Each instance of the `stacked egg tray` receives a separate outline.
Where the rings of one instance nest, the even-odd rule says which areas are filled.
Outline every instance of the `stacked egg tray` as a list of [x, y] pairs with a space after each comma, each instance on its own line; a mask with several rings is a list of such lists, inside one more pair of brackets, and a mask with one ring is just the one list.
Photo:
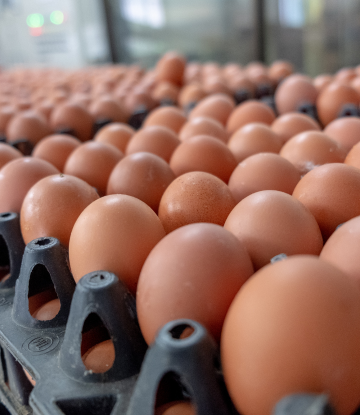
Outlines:
[[[0, 214], [0, 271], [7, 276], [0, 281], [0, 399], [11, 415], [155, 415], [155, 407], [174, 401], [191, 401], [196, 409], [196, 415], [238, 415], [229, 397], [222, 376], [218, 347], [200, 324], [190, 320], [179, 320], [168, 323], [160, 331], [154, 344], [149, 349], [144, 341], [137, 323], [135, 301], [132, 295], [113, 273], [102, 271], [86, 274], [76, 286], [68, 266], [68, 253], [54, 237], [36, 239], [25, 246], [21, 235], [18, 214], [9, 212]], [[279, 402], [274, 411], [276, 415], [329, 415], [334, 413], [325, 395], [300, 394], [286, 397]], [[95, 373], [85, 367], [81, 355], [84, 339], [88, 342], [111, 338], [115, 349], [115, 359], [111, 368], [103, 373]], [[55, 292], [61, 303], [60, 312], [51, 320], [40, 321], [32, 317], [29, 310], [29, 299], [51, 291]], [[0, 415], [6, 411], [0, 407]]]

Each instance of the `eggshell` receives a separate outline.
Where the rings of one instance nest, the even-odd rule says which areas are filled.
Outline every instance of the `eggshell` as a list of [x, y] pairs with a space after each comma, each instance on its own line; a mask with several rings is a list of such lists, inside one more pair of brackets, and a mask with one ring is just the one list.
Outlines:
[[225, 144], [216, 138], [205, 135], [199, 135], [187, 139], [178, 146], [172, 155], [170, 162], [170, 166], [177, 177], [185, 173], [193, 171], [202, 171], [210, 173], [218, 177], [227, 183], [231, 175], [237, 164], [235, 157]]
[[206, 96], [206, 93], [200, 84], [196, 83], [192, 83], [183, 87], [180, 92], [178, 98], [179, 105], [183, 108], [192, 103], [196, 103], [201, 100]]
[[347, 155], [344, 162], [347, 165], [355, 167], [359, 169], [360, 169], [360, 142], [355, 145], [352, 148]]
[[313, 84], [319, 93], [320, 92], [332, 82], [334, 78], [332, 75], [326, 74], [321, 74], [314, 78], [313, 83]]
[[273, 62], [269, 68], [268, 73], [269, 77], [274, 81], [278, 83], [283, 79], [290, 75], [294, 72], [294, 68], [292, 64], [290, 63], [291, 62], [278, 60]]
[[75, 222], [82, 211], [91, 203], [99, 198], [98, 194], [93, 187], [77, 177], [60, 174], [46, 177], [40, 180], [30, 188], [23, 202], [20, 217], [20, 223], [23, 239], [26, 244], [37, 238], [49, 236], [57, 238], [65, 247], [68, 247], [70, 235]]
[[158, 102], [160, 102], [164, 100], [169, 100], [173, 102], [173, 103], [177, 103], [179, 92], [180, 91], [179, 87], [169, 82], [164, 81], [159, 83], [158, 83], [152, 92], [152, 98]]
[[175, 52], [166, 52], [157, 63], [155, 70], [156, 74], [156, 78], [161, 81], [168, 81], [180, 85], [183, 83], [183, 79], [186, 62], [185, 58], [179, 54]]
[[265, 190], [251, 194], [238, 203], [229, 215], [225, 222], [224, 227], [235, 235], [244, 245], [250, 255], [255, 271], [267, 265], [273, 257], [282, 253], [287, 255], [306, 254], [319, 255], [323, 245], [322, 237], [319, 227], [311, 213], [300, 203], [294, 198], [286, 193], [274, 190]]
[[282, 157], [276, 154], [266, 153], [259, 153], [245, 159], [236, 167], [231, 176], [229, 182], [229, 187], [236, 202], [237, 203], [251, 194], [263, 190], [276, 190], [291, 194], [300, 179], [300, 174], [293, 165]]
[[309, 104], [314, 105], [318, 94], [317, 90], [309, 77], [299, 74], [294, 74], [289, 76], [279, 84], [274, 95], [277, 110], [280, 115], [289, 112], [298, 111], [300, 105], [305, 104]]
[[155, 415], [196, 415], [195, 409], [193, 405], [189, 402], [171, 402], [171, 403], [163, 405], [155, 410]]
[[90, 348], [82, 357], [83, 362], [85, 367], [90, 370], [94, 373], [103, 373], [109, 370], [112, 366], [115, 360], [115, 349], [113, 343], [111, 339], [99, 343]]
[[20, 212], [22, 203], [29, 189], [39, 180], [47, 176], [60, 173], [58, 169], [51, 164], [44, 160], [28, 157], [23, 157], [13, 160], [4, 165], [0, 172], [0, 212]]
[[164, 107], [160, 107], [153, 110], [146, 118], [143, 124], [143, 127], [156, 126], [163, 126], [173, 130], [177, 135], [186, 121], [186, 117], [184, 113], [181, 109], [175, 107], [169, 106]]
[[227, 123], [226, 128], [229, 134], [232, 134], [239, 129], [247, 124], [255, 122], [261, 122], [270, 126], [275, 119], [275, 115], [272, 109], [267, 105], [259, 101], [253, 100], [249, 100], [239, 105], [233, 110], [228, 119]]
[[168, 186], [176, 177], [174, 173], [166, 162], [161, 158], [153, 154], [144, 152], [138, 152], [127, 156], [120, 160], [113, 170], [109, 178], [107, 188], [107, 194], [125, 194], [136, 197], [144, 202], [149, 206], [157, 213], [161, 197]]
[[287, 395], [295, 393], [326, 393], [337, 414], [350, 415], [360, 404], [360, 378], [357, 368], [360, 364], [360, 296], [358, 291], [345, 274], [333, 266], [312, 256], [295, 256], [268, 266], [253, 275], [241, 289], [232, 304], [225, 320], [221, 342], [221, 355], [225, 381], [232, 399], [238, 411], [244, 415], [272, 414], [276, 403]]
[[212, 118], [206, 117], [196, 117], [189, 121], [184, 124], [179, 133], [179, 140], [183, 141], [194, 136], [201, 135], [206, 135], [214, 137], [219, 139], [226, 144], [228, 140], [228, 135], [225, 129], [221, 123]]
[[317, 121], [305, 114], [299, 113], [295, 113], [290, 112], [277, 117], [271, 125], [271, 129], [279, 136], [283, 144], [287, 141], [292, 137], [302, 132], [312, 130], [319, 131], [321, 130], [320, 126]]
[[344, 150], [334, 141], [324, 133], [319, 131], [306, 131], [296, 135], [286, 142], [280, 151], [280, 155], [292, 163], [297, 168], [302, 176], [315, 167], [328, 163], [341, 163], [344, 161], [346, 154]]
[[37, 309], [32, 315], [35, 319], [42, 321], [46, 321], [51, 320], [56, 317], [60, 310], [61, 304], [59, 299], [54, 299], [44, 304]]
[[172, 130], [164, 126], [156, 125], [145, 127], [137, 131], [130, 140], [125, 151], [127, 155], [139, 152], [149, 152], [159, 156], [167, 162], [169, 162], [173, 153], [180, 143], [177, 134]]
[[158, 215], [167, 233], [187, 224], [199, 222], [208, 222], [223, 225], [228, 215], [235, 205], [235, 201], [228, 187], [222, 180], [211, 174], [203, 172], [190, 172], [179, 177], [172, 182], [165, 191], [160, 202]]
[[248, 123], [231, 135], [231, 136], [227, 145], [235, 157], [238, 163], [255, 154], [264, 152], [279, 153], [282, 146], [282, 142], [276, 133], [272, 131], [268, 125], [261, 123]]
[[128, 287], [135, 294], [137, 283], [141, 269], [146, 258], [152, 249], [165, 235], [164, 229], [159, 219], [152, 209], [140, 200], [128, 195], [109, 195], [101, 198], [90, 204], [79, 216], [74, 226], [70, 237], [69, 250], [70, 265], [75, 281], [79, 281], [81, 277], [92, 271], [105, 270], [115, 273]]
[[232, 93], [231, 89], [227, 86], [226, 82], [220, 77], [222, 76], [215, 75], [211, 75], [213, 76], [209, 76], [204, 79], [202, 85], [207, 95], [214, 94], [218, 94], [218, 93], [227, 95], [231, 97]]
[[326, 239], [334, 232], [337, 226], [356, 216], [360, 215], [360, 206], [357, 202], [357, 196], [360, 191], [360, 172], [358, 168], [337, 163], [331, 163], [316, 167], [302, 178], [294, 189], [293, 196], [301, 202], [304, 206], [308, 208], [315, 218], [318, 223], [324, 237]]
[[144, 108], [149, 111], [154, 109], [156, 105], [156, 101], [152, 98], [150, 92], [145, 90], [139, 86], [135, 88], [130, 92], [125, 92], [124, 95], [125, 100], [124, 104], [129, 114], [133, 114], [133, 113], [141, 108]]
[[52, 113], [50, 120], [50, 124], [53, 130], [58, 131], [62, 129], [69, 129], [73, 130], [75, 136], [81, 141], [86, 141], [91, 139], [93, 134], [93, 123], [94, 121], [90, 113], [82, 106], [78, 104], [69, 102], [66, 102], [56, 107]]
[[219, 225], [207, 223], [195, 223], [176, 229], [161, 240], [151, 252], [145, 262], [140, 275], [136, 296], [137, 300], [137, 313], [141, 330], [146, 342], [150, 344], [154, 341], [158, 330], [164, 325], [174, 319], [187, 318], [200, 322], [219, 342], [223, 322], [228, 309], [234, 297], [243, 284], [254, 272], [250, 258], [243, 245], [238, 241], [236, 237]]
[[78, 147], [71, 153], [66, 162], [64, 169], [64, 173], [78, 177], [97, 189], [98, 193], [102, 195], [106, 194], [107, 183], [110, 175], [114, 167], [124, 156], [122, 152], [115, 147], [98, 142], [92, 141], [87, 143], [84, 143]]
[[350, 151], [352, 147], [360, 141], [360, 119], [357, 117], [345, 117], [334, 120], [328, 124], [324, 130], [324, 133], [338, 143], [344, 148], [346, 152]]
[[228, 80], [228, 84], [231, 89], [234, 93], [241, 91], [247, 93], [249, 98], [254, 98], [256, 94], [256, 86], [247, 76], [242, 73], [238, 73], [232, 77]]
[[9, 122], [16, 112], [14, 107], [10, 105], [5, 105], [7, 106], [0, 106], [0, 132], [1, 134], [5, 134], [6, 128]]
[[206, 97], [199, 102], [194, 109], [190, 112], [189, 117], [189, 121], [197, 117], [202, 116], [213, 118], [218, 121], [225, 126], [227, 122], [228, 117], [233, 110], [235, 106], [235, 101], [226, 94], [213, 94], [213, 95]]
[[59, 171], [63, 172], [66, 161], [69, 156], [81, 143], [79, 140], [72, 136], [64, 134], [54, 134], [56, 135], [51, 135], [44, 138], [36, 145], [32, 153], [33, 157], [45, 160], [55, 166]]
[[44, 137], [50, 134], [51, 130], [45, 118], [41, 116], [34, 111], [29, 110], [29, 111], [20, 112], [12, 117], [8, 123], [6, 129], [6, 133], [7, 141], [11, 142], [15, 141], [19, 139], [26, 139], [34, 145], [38, 142]]
[[135, 131], [132, 127], [124, 123], [111, 123], [101, 128], [94, 136], [94, 141], [101, 142], [101, 143], [110, 144], [114, 146], [124, 153], [129, 142], [132, 136], [134, 135]]
[[3, 143], [0, 142], [0, 169], [7, 163], [12, 160], [19, 158], [23, 156], [21, 152], [15, 148], [7, 144]]
[[128, 118], [128, 114], [126, 110], [110, 96], [103, 96], [94, 100], [90, 106], [89, 111], [92, 116], [95, 120], [110, 120], [113, 122], [126, 122]]
[[357, 107], [359, 106], [360, 100], [359, 94], [355, 90], [349, 86], [345, 85], [341, 83], [334, 82], [322, 90], [317, 99], [316, 103], [318, 115], [320, 120], [324, 126], [328, 125], [332, 121], [339, 116], [342, 109], [344, 105], [349, 104], [353, 104]]

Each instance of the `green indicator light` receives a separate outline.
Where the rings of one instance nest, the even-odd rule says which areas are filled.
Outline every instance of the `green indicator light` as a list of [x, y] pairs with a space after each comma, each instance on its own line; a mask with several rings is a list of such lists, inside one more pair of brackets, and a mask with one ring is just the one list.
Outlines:
[[44, 23], [44, 19], [43, 15], [38, 13], [35, 13], [28, 16], [26, 22], [27, 20], [27, 25], [32, 28], [37, 28], [42, 27]]
[[58, 25], [62, 24], [64, 21], [64, 16], [63, 12], [59, 11], [53, 11], [50, 16], [50, 20], [53, 24]]

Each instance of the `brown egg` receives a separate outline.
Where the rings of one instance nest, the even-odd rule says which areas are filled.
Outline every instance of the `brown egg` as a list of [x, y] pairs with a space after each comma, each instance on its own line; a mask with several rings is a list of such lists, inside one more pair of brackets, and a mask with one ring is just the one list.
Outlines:
[[228, 135], [223, 125], [215, 119], [207, 117], [196, 117], [186, 122], [183, 126], [179, 133], [179, 139], [182, 141], [188, 140], [187, 139], [197, 135], [206, 135], [214, 137], [219, 139], [226, 144], [228, 140]]
[[125, 194], [136, 197], [144, 202], [149, 206], [157, 213], [161, 197], [168, 186], [176, 177], [174, 173], [166, 162], [160, 157], [150, 153], [142, 152], [138, 152], [127, 156], [120, 160], [113, 170], [109, 178], [107, 188], [107, 194]]
[[189, 121], [197, 117], [202, 116], [213, 118], [218, 121], [225, 126], [228, 118], [230, 114], [233, 110], [235, 106], [235, 101], [227, 95], [223, 94], [215, 94], [202, 99], [190, 113], [189, 116]]
[[56, 105], [51, 101], [48, 99], [46, 99], [42, 101], [35, 107], [36, 111], [46, 118], [47, 122], [51, 122], [50, 121], [51, 114]]
[[261, 123], [249, 123], [242, 127], [232, 134], [228, 143], [228, 147], [234, 155], [238, 163], [241, 162], [248, 157], [258, 153], [268, 152], [273, 153], [279, 153], [282, 143], [278, 136], [268, 125]]
[[301, 175], [305, 174], [316, 167], [328, 163], [341, 163], [344, 161], [346, 154], [344, 150], [334, 141], [324, 133], [319, 131], [306, 131], [292, 137], [282, 148], [279, 154], [293, 164], [297, 168]]
[[291, 194], [300, 179], [300, 174], [292, 164], [279, 155], [270, 153], [258, 153], [247, 158], [237, 165], [231, 176], [228, 184], [236, 203], [253, 193], [263, 190], [276, 190]]
[[353, 147], [347, 155], [345, 159], [344, 164], [355, 167], [359, 169], [360, 169], [360, 142], [353, 146]]
[[346, 152], [350, 151], [352, 147], [360, 141], [360, 119], [357, 117], [344, 117], [335, 120], [329, 123], [324, 130], [325, 135], [326, 134], [344, 148]]
[[314, 105], [318, 94], [317, 90], [313, 84], [311, 78], [300, 74], [293, 74], [280, 83], [275, 93], [275, 101], [277, 110], [279, 114], [285, 114], [283, 113], [298, 111], [299, 106], [306, 104]]
[[72, 136], [64, 134], [54, 134], [56, 135], [51, 135], [44, 138], [36, 145], [32, 153], [33, 157], [42, 159], [47, 161], [52, 164], [62, 173], [68, 157], [81, 143], [79, 140]]
[[186, 117], [183, 111], [179, 108], [170, 106], [162, 107], [157, 108], [150, 113], [146, 118], [143, 124], [143, 127], [156, 126], [161, 126], [166, 127], [172, 130], [177, 134], [178, 134], [180, 130], [186, 121]]
[[221, 358], [225, 381], [232, 399], [238, 411], [244, 415], [272, 414], [276, 403], [285, 396], [296, 393], [325, 393], [338, 415], [351, 415], [360, 404], [360, 378], [357, 368], [360, 364], [360, 295], [354, 284], [340, 270], [313, 256], [305, 256], [301, 255], [279, 261], [264, 268], [252, 276], [244, 285], [234, 300], [225, 319], [221, 342]]
[[246, 93], [248, 98], [254, 98], [256, 94], [256, 85], [244, 74], [243, 73], [239, 73], [228, 80], [228, 84], [232, 91], [235, 93], [239, 91]]
[[103, 97], [96, 98], [90, 106], [89, 111], [92, 116], [95, 120], [110, 120], [113, 122], [126, 122], [128, 118], [128, 114], [126, 110], [114, 99], [109, 96], [101, 96]]
[[323, 75], [319, 75], [313, 79], [313, 84], [319, 93], [320, 92], [325, 88], [332, 82], [334, 78], [332, 75], [326, 74], [321, 74]]
[[64, 173], [78, 177], [96, 188], [100, 196], [105, 195], [107, 186], [108, 179], [114, 167], [124, 156], [122, 152], [115, 147], [98, 142], [92, 141], [87, 143], [84, 143], [74, 150], [67, 159], [64, 169]]
[[22, 157], [8, 162], [0, 171], [0, 212], [20, 212], [22, 202], [30, 188], [38, 181], [47, 176], [60, 173], [58, 169], [51, 164], [44, 160], [38, 159], [31, 157]]
[[56, 317], [60, 310], [61, 304], [59, 299], [54, 299], [44, 304], [37, 309], [32, 315], [32, 317], [38, 320], [42, 321], [46, 321], [51, 320]]
[[133, 113], [141, 108], [144, 108], [149, 111], [154, 109], [156, 105], [156, 101], [152, 98], [150, 92], [145, 90], [139, 86], [135, 88], [130, 92], [126, 92], [124, 96], [125, 100], [124, 104], [129, 114], [133, 114]]
[[9, 122], [14, 115], [15, 115], [16, 111], [14, 107], [10, 105], [5, 105], [7, 106], [0, 106], [0, 135], [4, 135], [6, 131], [6, 128]]
[[156, 74], [156, 78], [160, 81], [166, 81], [171, 82], [175, 84], [182, 85], [186, 62], [185, 58], [181, 55], [175, 52], [168, 52], [162, 56], [157, 63], [155, 70]]
[[233, 110], [228, 119], [227, 123], [226, 128], [229, 134], [232, 134], [239, 129], [247, 124], [255, 122], [260, 122], [268, 125], [272, 124], [276, 117], [272, 109], [267, 105], [259, 101], [253, 100], [249, 100], [239, 105]]
[[218, 139], [207, 135], [199, 135], [187, 139], [178, 146], [172, 155], [170, 162], [170, 166], [176, 176], [193, 171], [201, 171], [210, 173], [218, 177], [226, 183], [227, 183], [231, 175], [237, 164], [235, 157], [226, 145]]
[[76, 281], [89, 272], [100, 270], [105, 270], [115, 273], [128, 287], [135, 294], [139, 274], [146, 258], [155, 245], [165, 236], [165, 231], [159, 219], [152, 209], [140, 200], [128, 195], [110, 195], [101, 198], [89, 205], [80, 215], [75, 224], [70, 238], [69, 251], [70, 266], [75, 280]]
[[42, 138], [50, 134], [51, 131], [44, 117], [38, 114], [34, 111], [29, 110], [29, 111], [20, 112], [12, 117], [7, 125], [6, 132], [7, 141], [11, 142], [15, 141], [19, 139], [26, 139], [34, 145], [38, 143]]
[[268, 74], [271, 79], [277, 83], [278, 83], [283, 79], [290, 75], [294, 72], [294, 68], [292, 64], [290, 62], [278, 60], [273, 62], [271, 66], [269, 67]]
[[356, 76], [350, 83], [349, 85], [360, 95], [360, 76]]
[[180, 88], [172, 83], [164, 81], [159, 83], [158, 83], [152, 92], [152, 98], [158, 102], [165, 101], [163, 100], [168, 100], [174, 103], [177, 103]]
[[232, 92], [230, 88], [228, 87], [226, 83], [220, 76], [216, 75], [211, 75], [213, 76], [209, 76], [204, 79], [202, 85], [207, 95], [214, 94], [223, 94], [227, 95], [232, 96]]
[[167, 233], [187, 224], [201, 222], [208, 222], [223, 225], [228, 215], [235, 205], [235, 202], [228, 187], [222, 180], [211, 174], [203, 172], [191, 172], [183, 175], [174, 180], [165, 191], [159, 205], [159, 217]]
[[267, 265], [274, 256], [284, 253], [287, 255], [306, 254], [319, 255], [323, 245], [322, 237], [319, 227], [311, 213], [298, 201], [290, 195], [280, 191], [272, 190], [266, 190], [251, 194], [238, 203], [229, 215], [223, 227], [235, 235], [244, 245], [251, 257], [255, 271]]
[[353, 79], [356, 77], [356, 73], [355, 68], [344, 67], [337, 71], [337, 72], [335, 75], [335, 79], [336, 81], [340, 81], [346, 83], [350, 83], [352, 79]]
[[23, 156], [21, 152], [15, 148], [7, 144], [3, 143], [0, 142], [0, 169], [7, 163], [12, 160], [19, 158]]
[[58, 239], [63, 246], [68, 247], [71, 231], [80, 213], [91, 203], [99, 198], [95, 189], [84, 181], [76, 177], [62, 174], [45, 177], [38, 181], [35, 185], [31, 187], [23, 201], [20, 214], [20, 223], [23, 239], [26, 244], [37, 238], [44, 237], [54, 237]]
[[83, 362], [85, 367], [90, 370], [94, 373], [104, 373], [112, 367], [115, 360], [115, 350], [114, 345], [111, 339], [99, 343], [91, 347], [82, 357]]
[[320, 256], [321, 259], [332, 264], [349, 276], [357, 285], [360, 290], [360, 257], [358, 253], [358, 248], [360, 241], [360, 215], [346, 222], [337, 228], [327, 241], [322, 250]]
[[147, 152], [155, 154], [162, 158], [168, 163], [173, 153], [180, 143], [177, 134], [172, 130], [164, 126], [156, 125], [153, 126], [145, 127], [137, 131], [130, 140], [125, 151], [127, 155], [139, 152]]
[[196, 415], [196, 410], [193, 405], [189, 402], [182, 402], [178, 401], [176, 402], [172, 402], [168, 404], [163, 405], [155, 410], [155, 415]]
[[51, 126], [53, 130], [58, 131], [64, 129], [69, 129], [73, 131], [74, 135], [82, 141], [86, 141], [91, 139], [93, 134], [93, 119], [90, 113], [82, 106], [76, 103], [66, 102], [56, 107], [52, 113], [50, 121]]
[[184, 86], [180, 91], [178, 99], [179, 105], [184, 108], [190, 104], [199, 102], [200, 101], [206, 96], [206, 94], [204, 90], [200, 84], [196, 83], [191, 83], [189, 84]]
[[100, 142], [106, 144], [110, 144], [114, 146], [124, 153], [129, 142], [132, 136], [134, 135], [135, 131], [132, 127], [124, 123], [111, 123], [101, 128], [94, 136], [94, 141]]
[[310, 130], [314, 130], [321, 131], [320, 124], [308, 115], [302, 113], [290, 112], [277, 117], [271, 126], [271, 129], [279, 136], [283, 144], [287, 141], [292, 137], [302, 132]]
[[219, 225], [208, 223], [194, 223], [175, 230], [163, 238], [151, 252], [147, 258], [141, 271], [136, 295], [137, 303], [137, 313], [142, 334], [148, 344], [153, 343], [160, 328], [167, 323], [175, 319], [188, 318], [200, 322], [211, 334], [219, 342], [223, 322], [229, 307], [236, 294], [243, 284], [254, 272], [250, 258], [243, 245], [229, 232]]
[[305, 175], [294, 189], [293, 196], [301, 202], [312, 213], [319, 225], [325, 240], [334, 232], [337, 226], [356, 216], [360, 215], [360, 206], [357, 202], [357, 196], [360, 191], [360, 172], [357, 168], [338, 163], [332, 163], [317, 167]]
[[344, 84], [334, 82], [322, 90], [317, 99], [316, 103], [318, 115], [321, 122], [324, 126], [328, 125], [332, 121], [338, 117], [346, 104], [354, 104], [357, 108], [360, 102], [360, 98], [357, 92], [352, 88]]

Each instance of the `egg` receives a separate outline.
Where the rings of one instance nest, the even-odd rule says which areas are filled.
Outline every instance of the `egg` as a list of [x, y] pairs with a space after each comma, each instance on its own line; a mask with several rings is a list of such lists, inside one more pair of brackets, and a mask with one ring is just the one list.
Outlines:
[[280, 115], [289, 112], [298, 111], [300, 106], [308, 104], [313, 105], [315, 104], [318, 93], [310, 78], [304, 75], [298, 74], [294, 74], [289, 76], [279, 84], [274, 96], [277, 110]]
[[139, 152], [149, 152], [159, 156], [167, 162], [169, 162], [173, 153], [180, 143], [180, 141], [176, 133], [172, 130], [164, 126], [159, 125], [155, 125], [142, 128], [133, 135], [128, 144], [126, 150], [127, 155]]
[[115, 360], [115, 350], [114, 345], [111, 339], [108, 339], [93, 346], [82, 355], [82, 359], [85, 366], [87, 370], [90, 370], [94, 373], [104, 373], [112, 367]]
[[32, 155], [33, 157], [45, 160], [53, 165], [61, 172], [63, 172], [65, 164], [69, 156], [76, 148], [80, 146], [81, 142], [73, 136], [65, 134], [54, 134], [44, 138], [39, 142], [37, 144], [33, 150]]
[[132, 127], [124, 123], [110, 123], [103, 127], [96, 133], [94, 137], [94, 141], [101, 142], [101, 143], [110, 144], [114, 146], [124, 153], [129, 142], [132, 136], [134, 135], [135, 131]]
[[314, 168], [314, 167], [328, 163], [341, 163], [344, 161], [346, 154], [344, 150], [334, 141], [324, 133], [319, 131], [306, 131], [294, 136], [284, 144], [279, 154], [293, 164], [297, 168], [301, 175], [303, 175]]
[[50, 236], [56, 238], [66, 247], [68, 247], [71, 232], [75, 222], [82, 211], [91, 203], [99, 198], [97, 193], [92, 186], [89, 185], [84, 181], [76, 177], [61, 174], [59, 175], [51, 175], [40, 180], [30, 188], [23, 201], [20, 214], [20, 223], [21, 231], [25, 244], [37, 238]]
[[21, 152], [15, 148], [7, 144], [0, 142], [0, 169], [7, 163], [12, 160], [19, 158], [23, 156]]
[[342, 118], [336, 119], [329, 123], [324, 130], [325, 135], [326, 134], [344, 148], [346, 152], [350, 151], [352, 147], [360, 141], [360, 119], [357, 117], [344, 117]]
[[61, 304], [59, 299], [54, 299], [50, 301], [49, 301], [42, 305], [36, 310], [32, 313], [32, 317], [38, 320], [43, 321], [47, 321], [51, 320], [56, 317], [60, 310]]
[[271, 125], [271, 129], [281, 138], [282, 143], [286, 143], [290, 138], [302, 132], [312, 130], [317, 131], [321, 130], [319, 123], [309, 116], [305, 114], [293, 112], [289, 112], [277, 117]]
[[92, 116], [94, 120], [109, 120], [113, 122], [126, 122], [128, 118], [128, 114], [126, 110], [114, 99], [110, 96], [101, 96], [103, 97], [96, 98], [89, 107], [89, 111]]
[[228, 187], [222, 180], [211, 174], [204, 172], [191, 172], [180, 176], [171, 183], [165, 191], [160, 202], [158, 214], [166, 232], [168, 233], [180, 227], [191, 223], [206, 222], [223, 225], [227, 217], [235, 205], [235, 201]]
[[120, 160], [113, 170], [109, 178], [107, 186], [107, 194], [126, 194], [137, 198], [143, 201], [157, 213], [161, 197], [168, 186], [176, 177], [174, 173], [166, 162], [160, 157], [150, 153], [144, 152], [138, 152], [127, 156]]
[[269, 77], [274, 81], [278, 83], [283, 79], [290, 75], [294, 72], [294, 68], [292, 64], [290, 62], [278, 60], [273, 62], [269, 68], [268, 73]]
[[164, 227], [152, 209], [140, 200], [128, 195], [109, 195], [96, 200], [83, 210], [76, 221], [70, 236], [69, 249], [69, 257], [70, 265], [75, 281], [79, 281], [82, 276], [93, 271], [104, 270], [115, 273], [120, 280], [124, 282], [131, 291], [135, 294], [138, 279], [145, 259], [153, 248], [165, 235]]
[[125, 107], [129, 114], [133, 114], [137, 111], [144, 108], [147, 112], [153, 110], [156, 106], [156, 102], [151, 96], [150, 92], [145, 90], [140, 85], [132, 90], [124, 93], [124, 97], [123, 95]]
[[170, 166], [177, 177], [185, 173], [193, 171], [202, 171], [210, 173], [218, 177], [226, 183], [227, 183], [231, 175], [237, 164], [235, 157], [225, 144], [216, 138], [205, 135], [197, 135], [182, 142], [175, 150], [170, 160]]
[[360, 142], [356, 144], [355, 144], [349, 152], [346, 157], [344, 161], [344, 164], [355, 167], [359, 169], [360, 169]]
[[240, 201], [230, 213], [223, 227], [231, 232], [243, 243], [249, 254], [256, 270], [268, 264], [273, 257], [283, 253], [287, 255], [306, 254], [319, 255], [323, 245], [320, 229], [313, 215], [297, 200], [290, 195], [280, 191], [272, 190], [264, 190], [252, 194]]
[[157, 63], [155, 70], [156, 74], [156, 78], [161, 81], [168, 81], [180, 85], [183, 83], [183, 79], [186, 63], [185, 58], [179, 54], [175, 52], [166, 52]]
[[233, 110], [228, 119], [226, 126], [226, 128], [229, 134], [232, 134], [239, 129], [247, 124], [255, 122], [261, 122], [270, 126], [275, 119], [275, 115], [272, 109], [267, 105], [259, 101], [253, 100], [249, 100], [239, 105]]
[[208, 135], [217, 138], [226, 144], [228, 140], [228, 135], [225, 129], [221, 123], [216, 120], [212, 118], [206, 117], [197, 117], [190, 120], [184, 124], [179, 133], [179, 139], [182, 141], [188, 140], [187, 139], [197, 135]]
[[51, 164], [44, 160], [28, 157], [22, 157], [13, 160], [4, 165], [0, 171], [0, 212], [20, 212], [21, 206], [26, 195], [30, 188], [38, 181], [47, 176], [60, 173], [58, 169]]
[[0, 104], [0, 135], [5, 135], [7, 125], [16, 112], [14, 107], [10, 105], [2, 106]]
[[337, 226], [356, 216], [360, 215], [360, 206], [357, 202], [357, 196], [360, 191], [360, 170], [354, 167], [338, 163], [333, 163], [320, 166], [313, 169], [302, 178], [294, 189], [293, 196], [297, 199], [312, 213], [319, 225], [325, 240], [334, 232]]
[[360, 377], [357, 369], [360, 364], [360, 295], [354, 284], [337, 268], [313, 256], [295, 256], [267, 266], [256, 273], [246, 282], [234, 300], [226, 317], [221, 340], [221, 358], [225, 381], [232, 399], [238, 411], [244, 415], [269, 415], [273, 413], [274, 406], [282, 398], [293, 393], [323, 393], [327, 395], [336, 412], [341, 415], [351, 415], [360, 404]]
[[144, 122], [143, 127], [156, 126], [163, 126], [173, 130], [177, 135], [186, 121], [186, 117], [183, 111], [179, 108], [170, 106], [160, 107], [153, 110], [146, 118]]
[[332, 75], [328, 74], [321, 74], [314, 78], [313, 83], [313, 84], [319, 93], [320, 92], [332, 82], [334, 78]]
[[98, 193], [102, 195], [106, 194], [107, 182], [112, 171], [115, 166], [124, 156], [122, 152], [115, 147], [98, 142], [92, 141], [84, 143], [78, 147], [71, 153], [66, 162], [64, 169], [64, 173], [70, 175], [78, 177], [97, 189]]
[[235, 106], [235, 101], [226, 94], [213, 94], [201, 100], [189, 114], [189, 120], [200, 116], [204, 116], [208, 117], [213, 118], [218, 121], [225, 126], [227, 122], [229, 116], [233, 110]]
[[237, 203], [251, 194], [263, 190], [276, 190], [291, 194], [300, 179], [300, 174], [293, 164], [276, 154], [268, 153], [258, 153], [247, 158], [237, 165], [229, 180], [229, 188], [236, 202]]
[[318, 115], [321, 122], [325, 127], [332, 121], [337, 118], [340, 114], [345, 105], [352, 104], [358, 108], [360, 102], [360, 98], [358, 94], [354, 89], [347, 85], [341, 83], [333, 82], [321, 91], [317, 99], [316, 103]]
[[152, 92], [152, 98], [156, 101], [160, 103], [163, 101], [168, 101], [175, 104], [177, 103], [178, 97], [180, 91], [179, 87], [169, 82], [164, 81], [159, 83], [158, 83]]
[[163, 405], [155, 410], [155, 415], [196, 415], [195, 409], [192, 403], [188, 402], [182, 402], [178, 401], [180, 402], [172, 402], [168, 404]]
[[279, 153], [282, 146], [282, 142], [277, 134], [271, 130], [271, 129], [268, 125], [261, 123], [248, 123], [231, 135], [227, 145], [235, 157], [238, 163], [255, 154], [264, 152]]
[[159, 329], [167, 323], [175, 319], [188, 318], [199, 322], [219, 341], [224, 318], [233, 299], [242, 285], [253, 273], [253, 268], [250, 258], [243, 245], [238, 241], [236, 237], [219, 225], [208, 223], [194, 223], [179, 228], [170, 233], [160, 241], [148, 256], [141, 271], [136, 294], [138, 319], [143, 336], [148, 344], [153, 343]]
[[184, 108], [191, 104], [196, 103], [202, 100], [206, 95], [206, 93], [200, 84], [195, 82], [184, 86], [180, 91], [179, 94], [178, 99], [179, 105], [183, 108]]

